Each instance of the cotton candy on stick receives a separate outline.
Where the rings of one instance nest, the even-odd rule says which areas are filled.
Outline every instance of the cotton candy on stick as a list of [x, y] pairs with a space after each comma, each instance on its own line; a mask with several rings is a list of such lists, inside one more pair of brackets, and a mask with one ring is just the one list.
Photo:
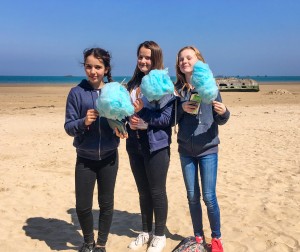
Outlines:
[[142, 81], [140, 86], [142, 94], [146, 97], [149, 102], [153, 101], [154, 100], [159, 100], [165, 95], [174, 93], [174, 85], [168, 74], [168, 70], [166, 69], [161, 70], [155, 69], [153, 70], [152, 70], [146, 75], [142, 78]]
[[112, 82], [105, 84], [103, 88], [101, 89], [101, 93], [96, 102], [96, 106], [97, 110], [101, 116], [107, 118], [109, 124], [112, 129], [116, 128], [122, 133], [126, 133], [126, 129], [124, 123], [120, 121], [127, 116], [131, 116], [134, 112], [134, 108], [131, 102], [129, 93], [124, 86], [117, 82]]
[[191, 79], [191, 83], [195, 88], [198, 93], [201, 97], [203, 102], [209, 104], [213, 102], [216, 98], [218, 94], [218, 87], [217, 87], [215, 79], [208, 65], [199, 60], [195, 64], [193, 70]]

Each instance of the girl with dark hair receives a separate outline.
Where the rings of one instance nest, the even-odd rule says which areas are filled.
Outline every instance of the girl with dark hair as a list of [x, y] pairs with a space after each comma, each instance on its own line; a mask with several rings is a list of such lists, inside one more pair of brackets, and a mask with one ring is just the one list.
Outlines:
[[[119, 139], [110, 127], [106, 118], [100, 117], [96, 109], [96, 100], [101, 92], [101, 88], [105, 85], [104, 78], [106, 77], [109, 82], [112, 82], [110, 61], [111, 57], [107, 51], [100, 48], [92, 48], [84, 51], [84, 67], [87, 79], [82, 80], [81, 83], [71, 89], [67, 98], [65, 120], [64, 128], [68, 135], [74, 137], [73, 145], [76, 149], [77, 155], [75, 170], [76, 213], [84, 236], [84, 242], [79, 252], [106, 252], [105, 247], [113, 217], [114, 197], [114, 192], [115, 184], [118, 168], [118, 151]], [[93, 193], [96, 181], [98, 188], [98, 202], [100, 210], [99, 214], [98, 231], [98, 238], [96, 244], [94, 240], [93, 216], [92, 211]]]
[[[145, 41], [138, 46], [137, 53], [137, 64], [132, 79], [128, 82], [128, 87], [135, 109], [136, 114], [130, 117], [127, 127], [129, 136], [126, 142], [126, 146], [132, 171], [135, 179], [139, 195], [140, 206], [142, 221], [142, 231], [135, 240], [129, 244], [129, 248], [135, 250], [146, 244], [148, 245], [147, 252], [158, 252], [162, 251], [166, 244], [165, 230], [168, 208], [168, 203], [166, 191], [166, 181], [170, 158], [171, 128], [171, 115], [175, 97], [172, 95], [164, 95], [160, 100], [150, 104], [141, 92], [140, 87], [142, 78], [154, 69], [163, 69], [163, 57], [161, 48], [153, 41]], [[155, 232], [152, 231], [153, 213], [155, 220]]]

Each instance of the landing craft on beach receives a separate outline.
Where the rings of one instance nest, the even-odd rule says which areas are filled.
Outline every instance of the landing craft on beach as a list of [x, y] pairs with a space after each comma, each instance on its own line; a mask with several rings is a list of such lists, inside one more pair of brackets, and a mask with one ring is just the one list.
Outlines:
[[242, 79], [231, 77], [227, 78], [216, 78], [216, 82], [220, 91], [225, 91], [232, 92], [236, 91], [237, 92], [258, 92], [259, 90], [259, 86], [258, 82], [252, 79]]

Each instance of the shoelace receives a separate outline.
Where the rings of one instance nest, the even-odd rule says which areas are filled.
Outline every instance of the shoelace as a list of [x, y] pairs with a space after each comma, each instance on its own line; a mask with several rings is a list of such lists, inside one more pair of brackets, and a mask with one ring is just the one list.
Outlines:
[[150, 244], [151, 247], [156, 247], [158, 243], [158, 242], [162, 239], [158, 237], [154, 237], [151, 242], [151, 246]]
[[145, 244], [147, 239], [147, 236], [144, 234], [142, 233], [140, 234], [139, 234], [135, 241], [135, 244], [138, 245], [141, 238], [142, 244]]
[[87, 248], [90, 252], [94, 251], [93, 250], [94, 244], [87, 244], [85, 242], [80, 250], [81, 251], [86, 251]]

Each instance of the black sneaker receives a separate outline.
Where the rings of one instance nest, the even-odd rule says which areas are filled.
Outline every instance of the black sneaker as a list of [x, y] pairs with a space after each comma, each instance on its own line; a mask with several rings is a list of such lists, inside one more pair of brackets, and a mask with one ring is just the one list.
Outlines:
[[94, 247], [94, 248], [93, 252], [106, 252], [106, 251], [105, 247]]
[[91, 244], [83, 243], [82, 247], [80, 248], [78, 252], [93, 252], [93, 251], [95, 244], [96, 243]]

